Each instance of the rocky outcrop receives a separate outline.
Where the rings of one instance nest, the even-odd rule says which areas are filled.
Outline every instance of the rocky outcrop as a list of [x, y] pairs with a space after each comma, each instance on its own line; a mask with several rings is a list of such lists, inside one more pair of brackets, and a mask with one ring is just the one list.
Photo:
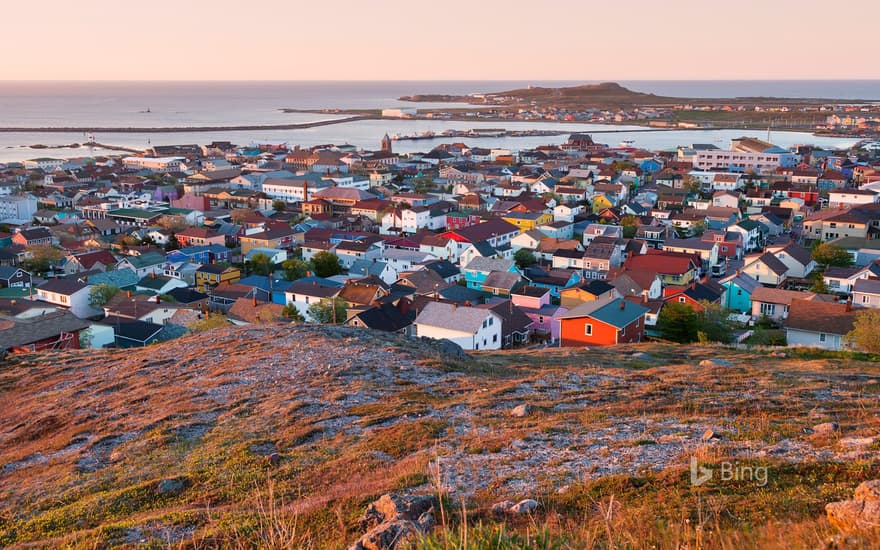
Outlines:
[[857, 487], [853, 499], [826, 504], [826, 512], [830, 523], [842, 531], [848, 533], [880, 530], [880, 480], [865, 481]]
[[418, 496], [406, 496], [386, 494], [368, 506], [360, 523], [362, 529], [367, 530], [362, 537], [349, 546], [349, 550], [392, 550], [410, 545], [416, 541], [420, 535], [427, 533], [435, 526], [433, 512], [440, 505], [437, 497], [432, 495]]

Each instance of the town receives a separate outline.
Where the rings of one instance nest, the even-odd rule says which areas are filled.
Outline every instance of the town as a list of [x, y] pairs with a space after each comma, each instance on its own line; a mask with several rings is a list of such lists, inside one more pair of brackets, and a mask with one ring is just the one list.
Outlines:
[[880, 146], [866, 141], [847, 151], [830, 151], [806, 145], [786, 149], [754, 137], [741, 137], [723, 145], [693, 143], [666, 152], [597, 143], [590, 134], [574, 133], [564, 143], [520, 151], [471, 147], [458, 142], [440, 145], [425, 153], [396, 154], [393, 139], [386, 134], [372, 151], [330, 144], [305, 147], [273, 142], [154, 146], [138, 155], [70, 159], [38, 158], [0, 166], [0, 350], [9, 354], [47, 350], [143, 346], [220, 326], [271, 323], [339, 324], [432, 339], [446, 339], [467, 350], [557, 346], [606, 346], [654, 339], [839, 349], [863, 347], [858, 328], [876, 322], [880, 299]]

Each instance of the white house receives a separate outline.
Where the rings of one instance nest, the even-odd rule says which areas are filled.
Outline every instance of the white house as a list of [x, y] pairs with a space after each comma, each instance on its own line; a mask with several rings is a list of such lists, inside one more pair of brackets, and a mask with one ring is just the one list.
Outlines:
[[502, 318], [491, 310], [441, 302], [428, 302], [414, 321], [414, 336], [436, 339], [447, 339], [457, 344], [466, 350], [497, 349], [502, 348]]
[[873, 308], [880, 308], [880, 280], [872, 279], [858, 279], [852, 287], [852, 304], [855, 306]]
[[90, 306], [90, 292], [91, 286], [76, 279], [51, 279], [37, 288], [37, 299], [69, 309], [76, 317], [84, 319], [101, 314], [101, 310]]

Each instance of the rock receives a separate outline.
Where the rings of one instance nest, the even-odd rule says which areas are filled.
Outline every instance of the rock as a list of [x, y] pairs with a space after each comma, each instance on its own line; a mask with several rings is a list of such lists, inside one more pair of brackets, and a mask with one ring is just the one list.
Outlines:
[[510, 412], [510, 415], [517, 418], [521, 418], [525, 417], [530, 416], [532, 411], [532, 407], [528, 404], [520, 404], [512, 409]]
[[854, 495], [854, 499], [858, 500], [875, 501], [880, 501], [880, 479], [862, 482], [856, 489]]
[[466, 353], [461, 346], [447, 339], [433, 341], [441, 354], [457, 360], [468, 360], [472, 357]]
[[266, 458], [266, 460], [270, 465], [274, 466], [277, 466], [281, 461], [281, 456], [277, 452], [269, 454]]
[[508, 512], [511, 507], [514, 506], [514, 502], [507, 500], [494, 503], [491, 508], [492, 513], [496, 515], [502, 515]]
[[849, 532], [867, 531], [880, 528], [880, 501], [876, 500], [846, 500], [848, 501], [833, 502], [826, 505], [825, 509], [830, 523], [842, 531]]
[[515, 504], [509, 508], [509, 512], [515, 514], [526, 514], [531, 512], [541, 505], [536, 501], [531, 499], [525, 499]]
[[183, 491], [186, 486], [186, 482], [185, 478], [170, 478], [159, 481], [156, 489], [157, 494], [162, 495], [177, 494]]
[[723, 367], [732, 366], [733, 363], [729, 361], [721, 359], [705, 359], [699, 362], [699, 366], [704, 368]]
[[870, 437], [851, 437], [841, 438], [838, 443], [842, 446], [849, 447], [866, 447], [874, 444], [877, 438], [868, 436]]
[[404, 547], [414, 543], [419, 533], [419, 529], [412, 521], [404, 520], [397, 520], [383, 523], [372, 528], [357, 541], [349, 546], [349, 550], [393, 550], [399, 547]]
[[775, 351], [771, 353], [770, 356], [774, 357], [783, 358], [787, 357], [787, 354], [784, 352], [779, 351]]
[[715, 432], [711, 429], [706, 429], [701, 436], [702, 441], [708, 441], [720, 439], [720, 435]]
[[829, 434], [838, 431], [839, 425], [835, 422], [826, 422], [812, 426], [813, 433], [820, 434]]
[[399, 519], [417, 522], [422, 515], [439, 506], [438, 498], [432, 495], [418, 496], [406, 496], [386, 494], [368, 506], [361, 521], [362, 529], [370, 529], [382, 523], [391, 522]]

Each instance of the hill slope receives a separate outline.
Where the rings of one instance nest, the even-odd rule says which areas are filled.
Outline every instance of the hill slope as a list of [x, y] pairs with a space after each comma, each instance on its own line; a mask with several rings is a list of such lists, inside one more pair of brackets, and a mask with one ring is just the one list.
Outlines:
[[[470, 358], [446, 354], [435, 344], [360, 330], [331, 327], [266, 326], [218, 330], [143, 349], [25, 356], [0, 364], [0, 544], [7, 545], [177, 544], [196, 547], [278, 545], [338, 548], [355, 539], [363, 506], [383, 493], [440, 492], [450, 506], [435, 537], [454, 537], [458, 525], [469, 521], [475, 538], [505, 527], [506, 534], [534, 528], [534, 521], [552, 537], [574, 547], [633, 541], [665, 547], [701, 540], [738, 545], [811, 542], [832, 532], [821, 514], [824, 503], [848, 495], [859, 481], [880, 476], [877, 455], [880, 367], [848, 358], [776, 357], [732, 350], [659, 345], [609, 349], [482, 353]], [[686, 468], [691, 455], [711, 465], [725, 458], [770, 471], [768, 484], [711, 482], [696, 488], [688, 484]], [[496, 518], [488, 509], [497, 500], [527, 497], [542, 503], [534, 519]], [[840, 430], [810, 434], [812, 425], [837, 421]], [[531, 409], [523, 417], [509, 414], [523, 403]], [[699, 364], [707, 355], [718, 358], [715, 364]]]

